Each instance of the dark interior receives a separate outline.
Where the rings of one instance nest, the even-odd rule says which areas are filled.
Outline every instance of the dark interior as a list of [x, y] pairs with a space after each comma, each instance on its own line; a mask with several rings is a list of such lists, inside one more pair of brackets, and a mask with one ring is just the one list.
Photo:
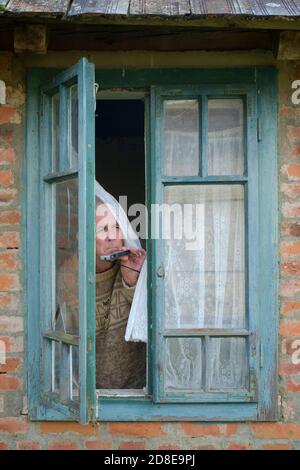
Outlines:
[[128, 201], [128, 207], [132, 204], [140, 203], [145, 204], [145, 160], [144, 137], [144, 104], [143, 100], [97, 100], [96, 117], [96, 178], [102, 186], [118, 200], [120, 196], [127, 195]]

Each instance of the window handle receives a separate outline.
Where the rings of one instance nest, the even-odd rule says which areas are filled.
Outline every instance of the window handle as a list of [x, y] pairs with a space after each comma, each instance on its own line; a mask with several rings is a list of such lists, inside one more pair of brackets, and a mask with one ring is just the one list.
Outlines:
[[157, 270], [156, 275], [157, 273], [157, 277], [162, 278], [166, 277], [165, 276], [165, 271], [163, 265], [160, 265]]

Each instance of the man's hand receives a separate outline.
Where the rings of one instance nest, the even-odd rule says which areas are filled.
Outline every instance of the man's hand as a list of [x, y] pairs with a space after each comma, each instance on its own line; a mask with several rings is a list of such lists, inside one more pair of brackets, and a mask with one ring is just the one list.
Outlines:
[[138, 277], [143, 265], [146, 256], [146, 252], [143, 248], [137, 249], [125, 247], [122, 247], [122, 250], [127, 251], [125, 250], [130, 250], [130, 254], [119, 258], [121, 266], [121, 273], [124, 281], [128, 286], [133, 287], [137, 283]]

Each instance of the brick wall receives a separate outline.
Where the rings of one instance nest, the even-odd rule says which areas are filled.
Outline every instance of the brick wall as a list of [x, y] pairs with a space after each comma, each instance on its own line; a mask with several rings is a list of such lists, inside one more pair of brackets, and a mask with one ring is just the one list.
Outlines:
[[6, 347], [8, 358], [6, 364], [0, 365], [0, 449], [199, 449], [283, 449], [300, 448], [300, 364], [293, 364], [291, 358], [295, 350], [295, 341], [300, 338], [300, 107], [291, 104], [291, 81], [300, 78], [300, 63], [279, 63], [279, 167], [278, 171], [280, 186], [280, 264], [281, 268], [280, 291], [280, 320], [279, 343], [280, 365], [279, 388], [281, 397], [280, 404], [280, 420], [276, 423], [108, 423], [84, 426], [74, 423], [30, 423], [22, 413], [23, 405], [23, 348], [22, 269], [20, 253], [20, 205], [23, 144], [25, 92], [24, 71], [20, 62], [10, 54], [0, 52], [0, 78], [7, 84], [7, 104], [0, 107], [0, 340]]

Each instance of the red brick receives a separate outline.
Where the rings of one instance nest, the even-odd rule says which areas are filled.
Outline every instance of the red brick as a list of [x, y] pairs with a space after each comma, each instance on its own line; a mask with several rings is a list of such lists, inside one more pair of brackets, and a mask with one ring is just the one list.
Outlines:
[[99, 432], [99, 425], [95, 424], [83, 425], [73, 422], [68, 423], [62, 422], [41, 422], [40, 425], [40, 434], [53, 434], [74, 433], [84, 435], [97, 435]]
[[300, 374], [300, 364], [293, 364], [291, 360], [281, 360], [279, 366], [279, 374], [282, 376], [288, 376], [293, 375]]
[[14, 178], [13, 174], [11, 170], [3, 170], [1, 171], [0, 172], [0, 185], [7, 187], [11, 186], [14, 182]]
[[9, 311], [14, 311], [14, 312], [19, 310], [20, 301], [20, 297], [18, 293], [14, 292], [15, 293], [1, 293], [0, 291], [0, 311], [8, 312]]
[[295, 314], [296, 312], [300, 312], [300, 302], [283, 302], [282, 305], [282, 315], [287, 316]]
[[38, 450], [42, 449], [41, 445], [39, 442], [35, 441], [22, 441], [18, 443], [18, 449], [21, 450]]
[[288, 164], [282, 166], [281, 171], [282, 173], [287, 175], [289, 180], [295, 180], [295, 181], [300, 179], [300, 164]]
[[292, 141], [300, 142], [300, 127], [296, 126], [298, 127], [291, 126], [287, 126], [288, 131], [287, 135], [289, 140]]
[[0, 373], [15, 372], [22, 363], [22, 358], [17, 357], [17, 358], [8, 357], [5, 364], [1, 364], [0, 362]]
[[0, 291], [12, 291], [19, 290], [20, 288], [19, 280], [19, 276], [14, 274], [6, 274], [4, 275], [0, 275]]
[[280, 328], [280, 334], [283, 336], [300, 336], [300, 322], [285, 321], [281, 323]]
[[300, 261], [288, 261], [290, 262], [285, 262], [281, 264], [281, 270], [282, 274], [285, 274], [295, 276], [300, 275]]
[[113, 435], [120, 435], [142, 437], [159, 437], [165, 435], [165, 434], [160, 423], [129, 423], [126, 422], [122, 423], [109, 423], [108, 428], [109, 432]]
[[23, 336], [16, 337], [10, 336], [0, 336], [0, 343], [3, 342], [5, 343], [5, 347], [6, 353], [19, 353], [24, 351], [23, 338]]
[[281, 255], [296, 255], [300, 254], [300, 242], [287, 242], [281, 244]]
[[231, 443], [227, 448], [227, 450], [248, 450], [252, 447], [248, 444], [250, 443], [241, 444], [243, 443]]
[[13, 148], [0, 148], [0, 165], [3, 164], [9, 164], [11, 165], [15, 163], [16, 156]]
[[290, 450], [291, 448], [290, 444], [265, 444], [267, 445], [263, 445], [262, 449], [265, 450]]
[[[21, 380], [17, 377], [10, 376], [6, 374], [1, 374], [0, 377], [0, 391], [11, 391], [18, 390], [21, 388], [22, 384]], [[1, 429], [1, 423], [0, 425], [0, 431]]]
[[14, 333], [23, 331], [23, 318], [21, 317], [0, 315], [0, 329], [1, 333], [7, 333], [9, 332]]
[[0, 271], [10, 270], [14, 270], [19, 268], [20, 264], [19, 259], [18, 252], [15, 252], [12, 251], [8, 252], [0, 252]]
[[0, 451], [8, 450], [9, 449], [8, 444], [9, 443], [4, 442], [0, 442]]
[[292, 280], [288, 282], [286, 282], [281, 284], [280, 291], [281, 295], [284, 297], [295, 297], [300, 290], [300, 280]]
[[300, 183], [282, 183], [281, 186], [281, 190], [284, 194], [293, 199], [297, 198], [300, 194]]
[[86, 441], [85, 444], [86, 449], [91, 450], [108, 450], [112, 449], [112, 441], [101, 441], [97, 440], [99, 441]]
[[0, 224], [3, 225], [13, 225], [20, 224], [21, 219], [21, 215], [19, 211], [0, 211]]
[[181, 423], [180, 425], [182, 429], [185, 434], [192, 437], [215, 436], [228, 436], [235, 435], [237, 431], [238, 424], [209, 424], [187, 423]]
[[78, 447], [75, 442], [71, 441], [51, 441], [48, 446], [48, 450], [76, 450]]
[[292, 147], [291, 151], [291, 155], [294, 157], [296, 157], [300, 156], [300, 145], [298, 144], [294, 144]]
[[250, 423], [249, 425], [252, 430], [257, 437], [261, 439], [300, 439], [300, 424], [282, 423]]
[[300, 224], [296, 223], [284, 223], [282, 224], [281, 225], [281, 236], [287, 236], [300, 237]]
[[4, 232], [0, 234], [0, 248], [19, 248], [20, 244], [20, 234], [17, 232]]
[[288, 392], [296, 393], [300, 393], [300, 384], [297, 384], [291, 381], [290, 381], [286, 384], [286, 388]]
[[295, 203], [285, 202], [282, 206], [282, 213], [285, 218], [296, 218], [300, 216], [300, 208], [299, 203]]
[[1, 203], [6, 204], [10, 203], [13, 201], [16, 194], [16, 190], [14, 189], [0, 189], [0, 205]]
[[18, 124], [21, 122], [21, 118], [16, 108], [15, 107], [7, 106], [1, 106], [0, 109], [0, 124]]
[[163, 444], [158, 447], [159, 450], [180, 450], [180, 446], [177, 444], [167, 443], [169, 444]]
[[23, 418], [19, 418], [10, 417], [6, 418], [0, 418], [0, 433], [7, 433], [11, 434], [20, 433], [24, 433], [28, 432], [28, 423], [27, 419]]
[[145, 448], [145, 443], [143, 442], [133, 442], [125, 441], [120, 443], [118, 449], [121, 450], [144, 450]]

